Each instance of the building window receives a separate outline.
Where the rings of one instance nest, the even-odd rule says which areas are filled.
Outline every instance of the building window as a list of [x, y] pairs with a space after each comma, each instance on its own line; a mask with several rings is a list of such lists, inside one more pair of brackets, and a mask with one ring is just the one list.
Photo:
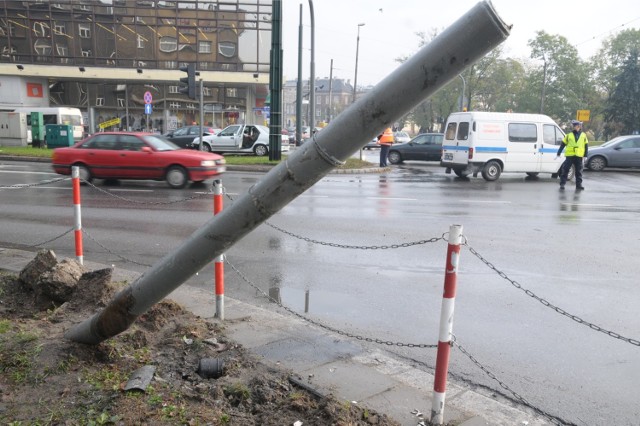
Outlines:
[[145, 41], [144, 37], [142, 37], [139, 33], [137, 36], [137, 48], [142, 49], [146, 48], [145, 47]]
[[17, 58], [13, 55], [18, 52], [16, 50], [14, 47], [3, 46], [2, 51], [2, 58], [6, 58], [9, 59], [14, 60]]
[[56, 49], [57, 55], [61, 57], [59, 59], [60, 63], [68, 63], [69, 50], [67, 46], [63, 45], [56, 45]]
[[97, 97], [96, 100], [96, 106], [104, 106], [104, 98], [102, 97]]
[[179, 109], [181, 105], [180, 103], [175, 102], [171, 102], [169, 105], [170, 109]]
[[231, 42], [219, 42], [218, 45], [218, 53], [223, 56], [229, 58], [234, 57], [236, 53], [236, 44]]
[[175, 94], [179, 93], [178, 88], [178, 86], [174, 86], [172, 85], [168, 87], [170, 95], [171, 94]]
[[212, 43], [208, 41], [199, 41], [198, 44], [198, 53], [207, 54], [213, 53], [212, 52]]
[[92, 55], [92, 51], [90, 50], [83, 50], [81, 51], [82, 57], [91, 57]]
[[211, 96], [211, 89], [207, 87], [203, 87], [203, 95], [206, 96]]
[[91, 31], [89, 25], [79, 24], [79, 34], [80, 38], [90, 38], [91, 36]]
[[55, 23], [54, 30], [54, 34], [57, 35], [66, 35], [66, 28], [64, 23]]
[[177, 39], [174, 37], [165, 36], [161, 37], [160, 42], [159, 49], [163, 52], [173, 52], [177, 50]]
[[164, 61], [164, 68], [167, 69], [177, 69], [177, 61]]
[[125, 107], [124, 103], [125, 99], [123, 98], [117, 98], [118, 106], [121, 107]]
[[50, 43], [48, 40], [38, 39], [34, 44], [34, 49], [37, 55], [45, 56], [49, 56], [52, 52], [52, 48]]
[[33, 26], [33, 30], [36, 37], [49, 37], [48, 31], [48, 27], [45, 23], [41, 22], [34, 22]]

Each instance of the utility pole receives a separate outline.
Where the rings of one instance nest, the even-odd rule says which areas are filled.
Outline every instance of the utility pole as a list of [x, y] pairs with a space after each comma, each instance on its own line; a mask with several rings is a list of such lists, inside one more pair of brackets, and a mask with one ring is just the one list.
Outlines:
[[312, 0], [308, 0], [310, 9], [311, 29], [310, 71], [310, 85], [309, 108], [309, 113], [310, 117], [309, 122], [309, 134], [311, 138], [315, 125], [315, 66], [314, 59], [315, 53], [314, 49], [315, 45], [315, 24], [313, 2]]
[[302, 57], [303, 35], [303, 26], [302, 21], [303, 13], [302, 4], [300, 4], [299, 11], [299, 29], [298, 52], [298, 68], [296, 100], [296, 146], [301, 145], [302, 133], [302, 89], [303, 91], [302, 82]]
[[283, 61], [281, 21], [282, 13], [282, 5], [281, 0], [273, 0], [273, 7], [272, 33], [271, 54], [270, 79], [270, 119], [269, 160], [281, 160], [281, 147], [282, 141], [281, 137], [282, 131], [282, 63]]

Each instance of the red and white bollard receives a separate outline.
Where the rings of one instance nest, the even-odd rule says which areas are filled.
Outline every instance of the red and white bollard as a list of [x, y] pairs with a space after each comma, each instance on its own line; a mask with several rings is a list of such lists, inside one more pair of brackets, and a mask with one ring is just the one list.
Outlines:
[[73, 193], [74, 215], [74, 221], [75, 247], [76, 257], [81, 266], [83, 263], [83, 253], [82, 236], [81, 213], [80, 192], [79, 166], [72, 166], [72, 185]]
[[458, 265], [460, 253], [460, 245], [462, 237], [462, 225], [451, 225], [450, 227], [445, 274], [444, 291], [441, 312], [435, 373], [434, 388], [432, 403], [431, 422], [435, 425], [442, 425], [444, 421], [444, 408], [446, 388], [451, 342], [454, 308], [456, 289]]
[[[216, 305], [216, 310], [215, 317], [224, 320], [224, 254], [222, 254], [215, 259], [214, 267], [215, 269], [215, 283]], [[223, 189], [220, 180], [215, 180], [213, 184], [214, 200], [214, 215], [215, 215], [221, 212], [223, 208]]]

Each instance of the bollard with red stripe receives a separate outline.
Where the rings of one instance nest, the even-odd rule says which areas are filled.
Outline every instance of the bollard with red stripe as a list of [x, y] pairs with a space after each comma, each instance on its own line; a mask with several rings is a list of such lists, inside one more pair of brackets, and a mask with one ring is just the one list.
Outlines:
[[[224, 254], [222, 254], [215, 259], [214, 267], [215, 269], [215, 283], [216, 305], [216, 310], [215, 317], [224, 320]], [[214, 216], [223, 210], [223, 188], [220, 180], [214, 180], [213, 186], [214, 198]]]
[[80, 264], [83, 264], [83, 253], [82, 236], [81, 213], [80, 192], [79, 166], [72, 166], [72, 185], [73, 193], [74, 215], [74, 223], [75, 247], [76, 257]]
[[461, 241], [462, 237], [462, 225], [451, 225], [450, 227], [445, 274], [444, 291], [441, 310], [438, 345], [435, 371], [434, 390], [432, 402], [431, 423], [435, 425], [442, 425], [444, 421], [444, 408], [446, 388], [451, 342], [455, 297], [456, 293], [457, 275]]

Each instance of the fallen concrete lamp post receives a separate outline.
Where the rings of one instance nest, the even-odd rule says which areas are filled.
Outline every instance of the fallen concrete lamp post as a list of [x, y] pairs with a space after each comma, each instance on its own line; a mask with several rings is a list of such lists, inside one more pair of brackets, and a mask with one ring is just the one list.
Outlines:
[[310, 140], [267, 174], [233, 205], [214, 217], [196, 231], [179, 247], [156, 263], [134, 282], [124, 289], [100, 312], [69, 330], [65, 336], [68, 340], [89, 344], [97, 344], [124, 331], [141, 315], [246, 235], [314, 184], [364, 146], [376, 135], [460, 74], [466, 68], [489, 52], [508, 37], [510, 29], [499, 17], [489, 1], [480, 2], [355, 103]]

